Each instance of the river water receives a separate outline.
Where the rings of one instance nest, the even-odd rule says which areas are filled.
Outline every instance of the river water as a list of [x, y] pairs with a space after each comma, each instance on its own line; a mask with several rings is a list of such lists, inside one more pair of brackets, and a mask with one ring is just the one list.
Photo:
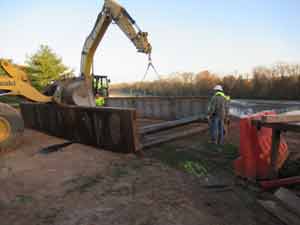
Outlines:
[[246, 100], [240, 99], [242, 100], [233, 100], [231, 101], [230, 110], [230, 114], [237, 117], [242, 117], [259, 112], [263, 111], [267, 111], [271, 110], [276, 112], [279, 113], [287, 112], [296, 110], [300, 110], [300, 101], [278, 101], [258, 100]]

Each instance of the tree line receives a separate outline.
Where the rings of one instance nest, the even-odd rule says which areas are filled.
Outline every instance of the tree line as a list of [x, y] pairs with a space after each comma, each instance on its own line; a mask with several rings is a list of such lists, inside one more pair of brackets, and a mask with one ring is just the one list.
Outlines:
[[[206, 96], [211, 94], [213, 87], [218, 84], [222, 85], [226, 93], [234, 98], [263, 99], [300, 100], [300, 64], [279, 63], [269, 66], [262, 66], [254, 68], [251, 73], [243, 74], [238, 73], [221, 76], [215, 73], [208, 71], [204, 71], [197, 73], [186, 72], [180, 73], [174, 73], [170, 75], [164, 76], [157, 80], [153, 81], [115, 84], [111, 86], [111, 92], [117, 91], [127, 95], [169, 96]], [[28, 56], [22, 69], [26, 70], [32, 85], [41, 90], [52, 82], [65, 77], [70, 77], [74, 76], [74, 71], [65, 65], [60, 57], [47, 45], [41, 45], [36, 52]], [[0, 75], [4, 73], [0, 66]]]
[[254, 68], [251, 73], [243, 74], [236, 73], [223, 76], [207, 71], [204, 71], [197, 73], [186, 72], [182, 73], [176, 73], [166, 76], [154, 81], [116, 84], [111, 87], [111, 90], [131, 95], [167, 96], [206, 96], [211, 94], [213, 87], [218, 84], [222, 85], [226, 93], [235, 98], [258, 99], [283, 100], [300, 100], [300, 64], [277, 63], [271, 66], [262, 66]]

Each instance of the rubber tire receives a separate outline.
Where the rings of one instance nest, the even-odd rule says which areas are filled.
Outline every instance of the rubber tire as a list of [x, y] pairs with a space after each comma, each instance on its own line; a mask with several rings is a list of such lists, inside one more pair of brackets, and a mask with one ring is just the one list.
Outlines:
[[3, 103], [0, 102], [0, 117], [1, 117], [7, 120], [10, 125], [11, 129], [11, 131], [7, 139], [3, 140], [0, 144], [0, 151], [4, 150], [8, 150], [16, 148], [20, 142], [20, 136], [23, 134], [24, 130], [24, 122], [20, 114], [16, 109], [12, 107], [7, 104]]

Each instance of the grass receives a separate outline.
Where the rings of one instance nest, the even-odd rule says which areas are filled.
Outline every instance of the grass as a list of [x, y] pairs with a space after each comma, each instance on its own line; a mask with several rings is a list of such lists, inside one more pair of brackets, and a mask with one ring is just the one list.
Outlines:
[[154, 151], [153, 156], [161, 161], [166, 164], [174, 168], [181, 170], [198, 177], [203, 177], [207, 175], [214, 170], [225, 170], [232, 171], [232, 162], [238, 155], [238, 149], [235, 145], [227, 144], [222, 147], [204, 142], [198, 144], [191, 147], [189, 146], [185, 147], [182, 151], [182, 148], [178, 150], [178, 148], [174, 143], [166, 144], [160, 147], [159, 151]]
[[186, 161], [179, 167], [181, 167], [185, 170], [184, 171], [193, 175], [199, 177], [207, 176], [208, 174], [208, 170], [206, 166], [201, 162], [190, 161]]
[[27, 204], [32, 202], [33, 200], [34, 199], [30, 196], [24, 195], [17, 195], [14, 201], [15, 203], [22, 204]]

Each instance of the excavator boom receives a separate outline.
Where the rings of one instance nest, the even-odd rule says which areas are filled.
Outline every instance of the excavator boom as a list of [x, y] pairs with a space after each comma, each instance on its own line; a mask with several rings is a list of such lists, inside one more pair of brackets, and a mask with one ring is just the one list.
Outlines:
[[94, 55], [100, 43], [110, 24], [113, 22], [119, 27], [128, 38], [135, 46], [138, 52], [144, 53], [150, 55], [152, 48], [150, 43], [148, 42], [147, 33], [141, 31], [134, 20], [129, 14], [124, 7], [123, 7], [114, 0], [105, 0], [104, 5], [102, 10], [99, 14], [97, 18], [96, 22], [90, 34], [87, 38], [84, 44], [82, 52], [81, 59], [80, 75], [83, 76], [86, 83], [85, 86], [77, 89], [78, 95], [83, 95], [86, 90], [88, 101], [91, 106], [94, 106], [94, 98], [92, 92], [92, 85], [91, 70], [93, 62]]
[[93, 62], [93, 58], [97, 48], [103, 37], [107, 29], [112, 22], [115, 22], [128, 38], [135, 46], [139, 53], [151, 54], [152, 47], [147, 38], [148, 34], [146, 32], [142, 32], [136, 24], [136, 23], [126, 10], [126, 9], [113, 0], [105, 0], [104, 6], [97, 19], [93, 29], [89, 36], [87, 38], [84, 44], [81, 57], [81, 65], [80, 72], [82, 76], [87, 77], [91, 76], [91, 69]]

